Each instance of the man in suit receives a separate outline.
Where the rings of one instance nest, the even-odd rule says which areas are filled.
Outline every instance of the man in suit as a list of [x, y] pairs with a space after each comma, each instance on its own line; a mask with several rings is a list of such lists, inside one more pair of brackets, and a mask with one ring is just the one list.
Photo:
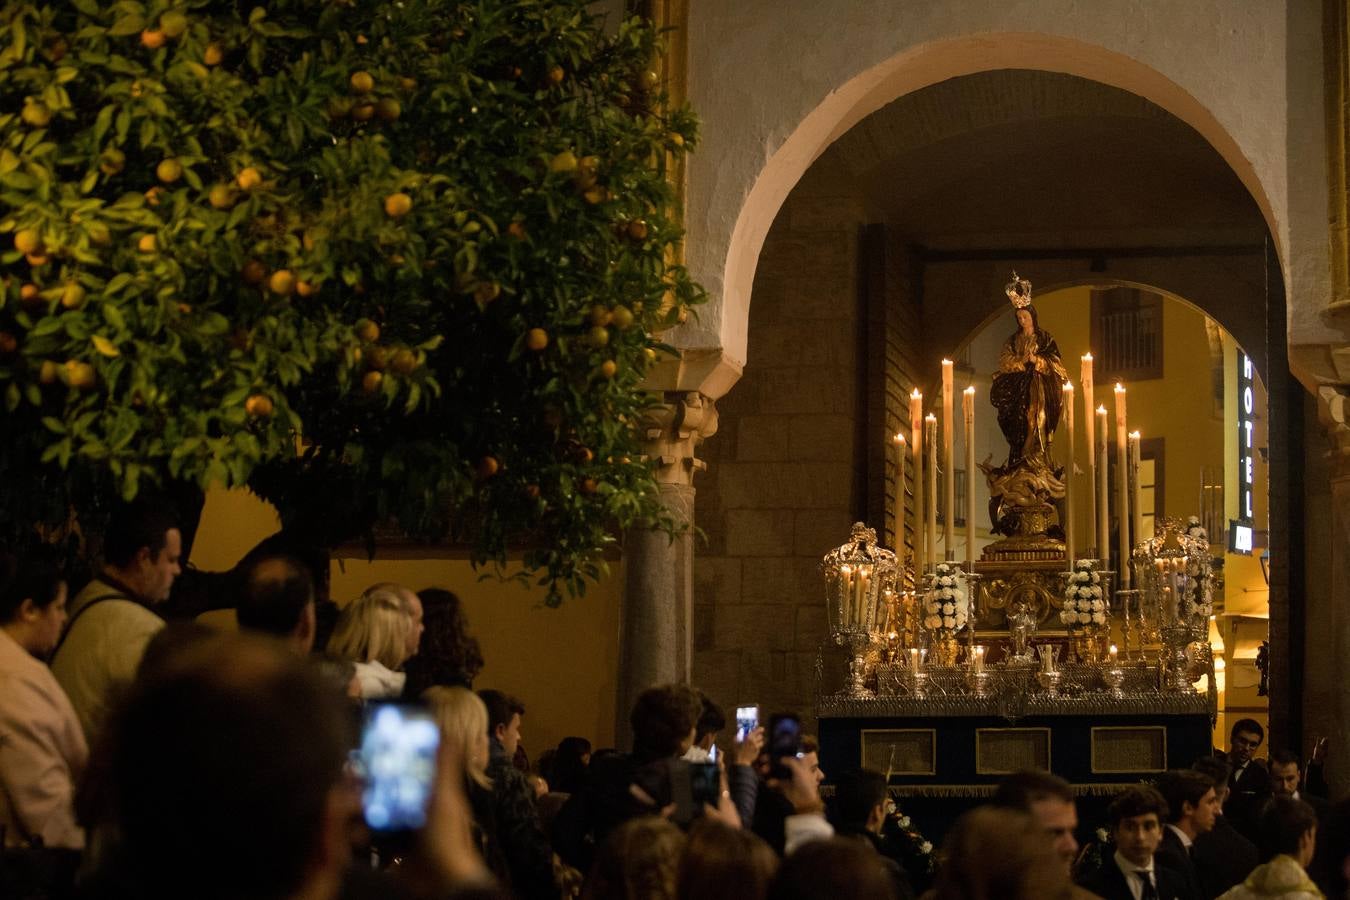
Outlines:
[[1108, 808], [1109, 831], [1116, 849], [1113, 855], [1105, 859], [1099, 871], [1083, 882], [1083, 887], [1106, 900], [1193, 900], [1195, 896], [1188, 887], [1183, 877], [1157, 862], [1154, 855], [1162, 839], [1163, 822], [1168, 812], [1167, 803], [1157, 790], [1147, 785], [1139, 785], [1128, 789], [1116, 797]]
[[[1256, 846], [1234, 828], [1231, 822], [1221, 813], [1215, 817], [1214, 828], [1196, 837], [1191, 847], [1191, 858], [1199, 878], [1202, 896], [1208, 900], [1212, 900], [1243, 881], [1260, 862]], [[1217, 802], [1221, 810], [1227, 798], [1230, 769], [1226, 761], [1213, 756], [1204, 756], [1195, 762], [1192, 767], [1214, 783]]]
[[1192, 848], [1197, 837], [1212, 830], [1219, 811], [1219, 807], [1213, 781], [1194, 770], [1179, 770], [1165, 773], [1158, 783], [1158, 789], [1168, 804], [1169, 812], [1159, 847], [1155, 855], [1158, 861], [1182, 875], [1187, 882], [1192, 894], [1200, 897], [1203, 893], [1197, 869], [1192, 860]]
[[1229, 779], [1229, 798], [1223, 810], [1238, 830], [1255, 843], [1260, 812], [1272, 794], [1271, 778], [1262, 761], [1255, 759], [1254, 754], [1264, 741], [1264, 728], [1254, 719], [1245, 718], [1237, 721], [1230, 730], [1230, 748], [1225, 757], [1231, 768]]
[[1319, 822], [1325, 820], [1330, 811], [1331, 804], [1325, 798], [1303, 791], [1303, 774], [1300, 757], [1290, 751], [1282, 749], [1271, 751], [1269, 758], [1269, 771], [1274, 796], [1285, 796], [1306, 802], [1317, 814]]

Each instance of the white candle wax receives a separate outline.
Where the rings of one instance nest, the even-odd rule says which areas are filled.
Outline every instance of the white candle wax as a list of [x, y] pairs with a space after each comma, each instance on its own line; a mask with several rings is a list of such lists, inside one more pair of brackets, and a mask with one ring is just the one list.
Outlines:
[[1126, 409], [1126, 390], [1122, 385], [1116, 384], [1114, 391], [1116, 401], [1115, 405], [1117, 466], [1117, 514], [1119, 555], [1117, 563], [1120, 574], [1119, 579], [1120, 589], [1130, 589], [1130, 515], [1129, 511]]
[[944, 555], [946, 559], [954, 559], [953, 540], [955, 513], [953, 387], [953, 360], [942, 359], [942, 372], [943, 416], [942, 421], [944, 496]]
[[914, 546], [914, 571], [916, 579], [926, 571], [928, 555], [931, 551], [928, 547], [923, 518], [925, 514], [924, 456], [924, 427], [922, 409], [922, 394], [915, 388], [910, 395], [910, 425], [912, 469], [915, 480], [912, 531]]
[[1065, 467], [1065, 520], [1063, 524], [1065, 535], [1065, 543], [1067, 567], [1071, 571], [1075, 560], [1074, 486], [1075, 482], [1074, 466], [1075, 462], [1074, 395], [1074, 388], [1072, 382], [1066, 382], [1063, 387], [1065, 426], [1067, 441], [1067, 459]]
[[966, 456], [966, 503], [965, 518], [967, 571], [973, 574], [976, 548], [975, 503], [975, 448], [974, 407], [975, 387], [966, 387], [963, 393], [963, 403], [964, 433]]

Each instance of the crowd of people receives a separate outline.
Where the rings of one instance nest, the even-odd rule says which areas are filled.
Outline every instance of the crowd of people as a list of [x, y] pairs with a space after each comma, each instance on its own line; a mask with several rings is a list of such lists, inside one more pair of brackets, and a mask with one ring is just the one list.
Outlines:
[[[180, 571], [181, 536], [171, 516], [145, 503], [117, 509], [107, 535], [104, 569], [72, 598], [56, 558], [37, 550], [0, 557], [0, 897], [203, 898], [207, 900], [369, 898], [517, 897], [526, 900], [848, 900], [852, 898], [1189, 900], [1350, 897], [1350, 802], [1331, 805], [1323, 770], [1325, 743], [1309, 762], [1281, 749], [1257, 759], [1265, 734], [1248, 718], [1233, 725], [1228, 748], [1120, 792], [1108, 805], [1105, 827], [1082, 845], [1075, 792], [1049, 772], [1027, 771], [1004, 778], [989, 803], [964, 813], [935, 849], [896, 805], [884, 774], [864, 770], [823, 772], [816, 743], [806, 734], [790, 754], [769, 754], [762, 728], [737, 729], [713, 700], [687, 685], [656, 685], [640, 695], [630, 713], [631, 746], [597, 749], [584, 737], [568, 737], [530, 762], [522, 742], [526, 705], [505, 691], [472, 689], [485, 663], [455, 594], [377, 583], [337, 611], [326, 604], [326, 571], [307, 557], [265, 548], [246, 557], [233, 577], [238, 632], [188, 622], [168, 624], [157, 613]], [[362, 712], [399, 699], [419, 703], [439, 732], [417, 830], [388, 833], [368, 827], [362, 809], [362, 772], [352, 764]]]

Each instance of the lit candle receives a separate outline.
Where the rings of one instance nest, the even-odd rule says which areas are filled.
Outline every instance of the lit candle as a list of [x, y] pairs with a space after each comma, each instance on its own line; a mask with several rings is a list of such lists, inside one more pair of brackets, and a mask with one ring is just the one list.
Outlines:
[[924, 475], [922, 394], [915, 388], [910, 395], [910, 432], [912, 448], [912, 468], [915, 480], [912, 532], [914, 545], [914, 573], [917, 580], [926, 570], [929, 550], [927, 546], [923, 519], [925, 512], [924, 500], [925, 494]]
[[948, 359], [942, 359], [942, 370], [943, 418], [942, 416], [944, 483], [944, 557], [948, 560], [954, 559], [953, 540], [955, 513], [954, 451], [953, 386], [953, 362]]
[[[1088, 521], [1095, 524], [1097, 500], [1095, 489], [1097, 464], [1094, 411], [1093, 357], [1090, 351], [1081, 357], [1081, 377], [1085, 417], [1085, 437], [1088, 467], [1089, 485], [1088, 504], [1089, 508]], [[1098, 548], [1098, 557], [1104, 556], [1104, 548]]]
[[1114, 388], [1115, 398], [1117, 477], [1117, 512], [1119, 559], [1117, 561], [1120, 573], [1119, 579], [1120, 589], [1130, 589], [1130, 515], [1129, 511], [1126, 409], [1126, 389], [1118, 382]]
[[963, 410], [967, 481], [965, 526], [966, 526], [967, 572], [973, 574], [976, 548], [975, 537], [976, 533], [975, 520], [975, 450], [974, 409], [975, 388], [971, 385], [963, 391]]
[[1108, 652], [1108, 662], [1112, 667], [1116, 667], [1118, 660], [1118, 647], [1114, 644], [1110, 644]]
[[909, 648], [910, 666], [910, 670], [916, 673], [921, 671], [923, 663], [923, 651], [919, 648]]
[[1063, 387], [1063, 406], [1067, 439], [1067, 455], [1065, 485], [1065, 520], [1063, 524], [1065, 535], [1065, 547], [1068, 569], [1072, 570], [1075, 560], [1075, 541], [1074, 490], [1075, 472], [1074, 388], [1072, 383], [1066, 381]]
[[1107, 452], [1108, 441], [1107, 411], [1104, 405], [1097, 406], [1096, 415], [1097, 458], [1099, 464], [1096, 466], [1097, 480], [1096, 492], [1097, 520], [1097, 550], [1100, 558], [1105, 564], [1110, 558], [1109, 533], [1109, 498]]
[[852, 624], [860, 628], [869, 629], [870, 625], [868, 612], [869, 606], [869, 592], [870, 568], [860, 566], [858, 571], [856, 604], [853, 611], [854, 617]]
[[1140, 432], [1136, 431], [1128, 433], [1129, 449], [1129, 476], [1131, 488], [1132, 531], [1133, 539], [1136, 544], [1144, 539], [1142, 523], [1141, 486], [1139, 477], [1141, 457]]
[[897, 473], [894, 512], [894, 542], [897, 564], [903, 569], [905, 557], [905, 528], [907, 499], [906, 490], [906, 455], [907, 451], [906, 440], [902, 433], [896, 433], [893, 439], [897, 453]]
[[928, 448], [927, 533], [927, 542], [930, 554], [928, 561], [930, 570], [935, 569], [937, 558], [936, 550], [937, 544], [936, 515], [937, 493], [937, 445], [936, 441], [937, 429], [937, 420], [935, 415], [930, 413], [925, 418], [925, 443]]
[[840, 570], [842, 581], [839, 624], [841, 628], [846, 627], [849, 621], [849, 609], [854, 591], [853, 576], [853, 569], [848, 565], [843, 565]]
[[977, 674], [982, 673], [984, 670], [986, 647], [983, 645], [975, 645], [972, 649], [971, 663], [973, 672]]

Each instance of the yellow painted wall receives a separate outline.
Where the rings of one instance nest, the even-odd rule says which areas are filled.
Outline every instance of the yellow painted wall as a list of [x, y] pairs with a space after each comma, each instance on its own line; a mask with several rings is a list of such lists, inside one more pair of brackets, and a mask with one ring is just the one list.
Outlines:
[[[482, 581], [466, 560], [441, 558], [335, 559], [331, 570], [333, 598], [343, 604], [374, 582], [389, 581], [403, 583], [417, 590], [432, 586], [449, 588], [462, 598], [472, 631], [481, 643], [486, 665], [475, 684], [475, 688], [497, 688], [518, 696], [527, 707], [522, 738], [532, 758], [568, 735], [585, 736], [597, 746], [613, 745], [617, 687], [619, 612], [623, 586], [622, 565], [612, 563], [610, 576], [590, 588], [584, 598], [565, 601], [560, 609], [544, 608], [542, 590], [491, 580]], [[231, 568], [246, 551], [278, 528], [275, 510], [246, 491], [210, 491], [191, 558], [194, 565], [207, 571]]]

